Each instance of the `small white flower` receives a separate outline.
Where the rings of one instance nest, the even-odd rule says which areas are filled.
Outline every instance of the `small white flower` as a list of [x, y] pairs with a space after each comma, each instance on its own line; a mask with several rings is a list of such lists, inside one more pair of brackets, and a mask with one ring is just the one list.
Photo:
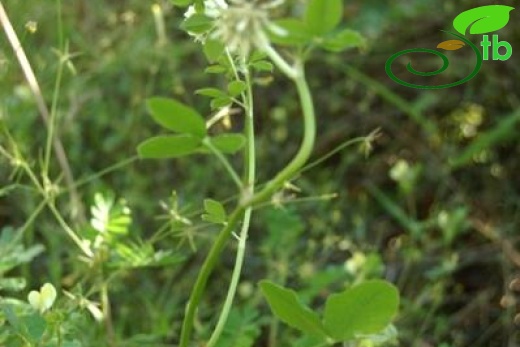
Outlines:
[[350, 259], [346, 261], [345, 265], [345, 269], [351, 274], [357, 274], [360, 269], [365, 265], [367, 259], [364, 253], [357, 251], [356, 250]]
[[[248, 55], [253, 47], [262, 48], [269, 44], [266, 32], [272, 32], [281, 35], [286, 34], [285, 30], [272, 23], [269, 19], [269, 10], [284, 3], [286, 0], [273, 0], [267, 3], [262, 3], [258, 0], [229, 0], [229, 3], [223, 0], [204, 0], [204, 15], [214, 20], [213, 28], [206, 34], [198, 35], [191, 33], [195, 38], [196, 41], [204, 42], [207, 38], [216, 39], [224, 43], [230, 52], [244, 56]], [[187, 19], [196, 13], [194, 6], [190, 6], [184, 15]]]
[[34, 290], [30, 292], [28, 296], [28, 300], [31, 306], [36, 309], [41, 313], [43, 313], [47, 310], [51, 308], [56, 298], [57, 294], [55, 287], [51, 283], [46, 283], [41, 287], [39, 292]]

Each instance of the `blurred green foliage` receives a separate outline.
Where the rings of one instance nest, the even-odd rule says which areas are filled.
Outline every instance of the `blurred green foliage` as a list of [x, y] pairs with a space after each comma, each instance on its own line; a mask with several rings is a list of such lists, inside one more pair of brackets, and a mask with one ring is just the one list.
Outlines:
[[[464, 10], [489, 3], [482, 1], [348, 1], [344, 15], [354, 28], [369, 36], [369, 46], [361, 52], [351, 51], [334, 56], [317, 55], [307, 69], [319, 113], [319, 134], [314, 159], [320, 158], [347, 139], [366, 135], [378, 127], [380, 132], [367, 158], [365, 148], [348, 147], [302, 175], [295, 183], [299, 189], [286, 191], [273, 205], [259, 210], [251, 232], [247, 262], [237, 301], [221, 346], [307, 346], [295, 332], [273, 321], [255, 283], [260, 277], [301, 289], [302, 301], [321, 305], [329, 294], [363, 278], [384, 277], [397, 284], [403, 297], [397, 325], [399, 346], [512, 346], [520, 339], [513, 323], [518, 305], [511, 297], [507, 284], [520, 272], [518, 227], [520, 204], [518, 144], [520, 102], [518, 97], [520, 69], [515, 58], [520, 29], [512, 24], [501, 30], [499, 35], [513, 44], [513, 58], [505, 62], [486, 62], [474, 80], [455, 88], [437, 91], [414, 90], [393, 83], [385, 74], [384, 63], [390, 55], [405, 48], [431, 47], [445, 38], [441, 30], [450, 30], [452, 18]], [[63, 142], [78, 185], [87, 219], [99, 219], [101, 206], [114, 207], [119, 218], [124, 207], [107, 196], [123, 197], [133, 216], [123, 222], [126, 243], [107, 243], [115, 267], [101, 270], [107, 276], [113, 317], [112, 337], [88, 313], [87, 297], [97, 302], [101, 289], [56, 221], [46, 209], [37, 215], [34, 223], [25, 224], [41, 202], [27, 178], [2, 155], [0, 161], [0, 250], [16, 229], [24, 227], [22, 244], [0, 253], [0, 295], [25, 300], [24, 291], [48, 280], [72, 292], [84, 305], [68, 328], [87, 346], [104, 346], [116, 340], [121, 346], [163, 346], [176, 342], [187, 296], [203, 255], [214, 235], [214, 226], [201, 220], [205, 197], [228, 198], [232, 182], [224, 184], [222, 168], [200, 156], [197, 160], [155, 161], [135, 160], [137, 144], [161, 131], [145, 112], [145, 99], [155, 95], [179, 98], [205, 115], [212, 109], [207, 98], [191, 93], [219, 81], [204, 72], [207, 62], [194, 43], [178, 29], [183, 13], [165, 1], [160, 3], [167, 36], [162, 37], [149, 3], [135, 0], [116, 2], [82, 0], [62, 3], [63, 30], [59, 32], [56, 1], [3, 1], [36, 73], [48, 105], [52, 100], [59, 59], [67, 59], [57, 107], [59, 137]], [[30, 165], [37, 166], [43, 154], [46, 131], [8, 41], [0, 39], [0, 146], [21, 153]], [[276, 171], [294, 151], [300, 135], [298, 105], [292, 92], [266, 75], [267, 87], [257, 94], [258, 160], [261, 180]], [[200, 317], [213, 317], [223, 297], [233, 259], [231, 251], [219, 267]], [[81, 229], [71, 213], [67, 194], [61, 194], [55, 203], [73, 225]], [[230, 127], [240, 127], [240, 116], [232, 116]], [[209, 335], [210, 327], [200, 325], [197, 333]], [[58, 50], [67, 43], [69, 57]], [[467, 61], [454, 63], [465, 71]], [[59, 177], [59, 166], [53, 165], [52, 173]], [[95, 193], [110, 191], [104, 199]], [[336, 199], [320, 198], [336, 193]], [[36, 244], [46, 245], [44, 254]], [[519, 15], [512, 11], [513, 24]]]

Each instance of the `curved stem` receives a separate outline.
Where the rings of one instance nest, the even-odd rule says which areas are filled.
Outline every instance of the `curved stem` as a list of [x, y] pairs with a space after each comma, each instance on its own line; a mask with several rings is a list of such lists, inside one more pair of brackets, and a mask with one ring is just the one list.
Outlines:
[[[264, 202], [271, 198], [272, 194], [282, 187], [284, 183], [292, 178], [304, 166], [310, 155], [314, 145], [316, 130], [314, 107], [311, 94], [304, 74], [303, 63], [298, 63], [295, 67], [290, 70], [281, 70], [285, 73], [295, 82], [299, 96], [303, 114], [304, 128], [304, 133], [302, 142], [299, 151], [290, 163], [282, 170], [258, 193], [254, 195], [252, 199], [246, 200], [239, 204], [231, 215], [226, 226], [222, 229], [210, 250], [204, 262], [197, 278], [188, 303], [186, 308], [186, 312], [182, 326], [179, 347], [187, 347], [193, 326], [193, 322], [196, 310], [204, 292], [209, 277], [227, 241], [248, 207]], [[274, 50], [265, 52], [273, 59], [272, 54], [276, 53], [276, 59], [282, 58]], [[279, 62], [274, 61], [276, 65]]]
[[[221, 335], [230, 312], [240, 278], [243, 266], [250, 223], [252, 212], [252, 206], [246, 208], [239, 238], [238, 248], [231, 280], [223, 307], [222, 308], [217, 324], [207, 344], [207, 347], [214, 347]], [[254, 194], [254, 187], [256, 166], [255, 159], [255, 147], [254, 116], [252, 82], [248, 71], [244, 67], [246, 83], [248, 87], [244, 96], [244, 101], [246, 105], [246, 112], [245, 133], [247, 141], [247, 148], [245, 156], [245, 160], [246, 164], [245, 171], [247, 189], [250, 194]]]
[[258, 194], [254, 195], [251, 201], [246, 201], [247, 205], [255, 205], [263, 202], [267, 200], [279, 189], [283, 186], [285, 182], [293, 178], [297, 173], [305, 164], [309, 158], [313, 148], [316, 134], [316, 127], [314, 107], [311, 94], [304, 74], [303, 65], [299, 64], [295, 67], [297, 68], [297, 73], [294, 79], [300, 99], [303, 114], [304, 128], [304, 133], [302, 142], [298, 152], [291, 162], [274, 177]]
[[245, 209], [239, 206], [231, 215], [226, 226], [221, 230], [209, 252], [202, 266], [195, 283], [188, 302], [181, 332], [179, 347], [188, 347], [189, 340], [192, 329], [196, 310], [201, 299], [208, 279], [228, 239], [232, 233], [240, 219], [241, 219]]

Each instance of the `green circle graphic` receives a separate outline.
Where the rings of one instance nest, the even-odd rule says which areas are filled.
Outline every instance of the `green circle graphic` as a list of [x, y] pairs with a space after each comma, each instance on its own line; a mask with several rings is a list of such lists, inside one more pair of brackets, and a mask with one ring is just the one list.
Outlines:
[[407, 65], [407, 69], [410, 73], [421, 76], [432, 76], [437, 75], [443, 72], [448, 68], [449, 64], [448, 58], [441, 52], [431, 49], [421, 48], [409, 49], [398, 52], [394, 54], [386, 61], [385, 70], [389, 77], [395, 82], [408, 87], [420, 89], [440, 89], [453, 87], [465, 83], [474, 77], [479, 71], [482, 65], [483, 60], [482, 55], [478, 48], [470, 41], [463, 36], [452, 32], [441, 30], [459, 38], [472, 48], [476, 56], [476, 65], [472, 72], [463, 79], [452, 83], [435, 86], [413, 84], [405, 81], [399, 78], [392, 72], [391, 65], [400, 56], [411, 53], [428, 53], [433, 54], [441, 58], [444, 64], [437, 70], [430, 72], [423, 72], [416, 70], [412, 67], [410, 61]]

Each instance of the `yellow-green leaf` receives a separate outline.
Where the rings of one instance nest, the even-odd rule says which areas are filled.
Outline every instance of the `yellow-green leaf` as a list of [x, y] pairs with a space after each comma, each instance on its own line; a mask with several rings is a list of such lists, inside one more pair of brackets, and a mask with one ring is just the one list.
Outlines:
[[243, 135], [239, 134], [222, 134], [211, 138], [210, 140], [212, 145], [220, 151], [224, 153], [231, 154], [236, 152], [242, 148], [246, 144], [246, 139]]
[[159, 97], [155, 97], [147, 100], [147, 107], [152, 117], [157, 123], [165, 128], [176, 132], [190, 134], [201, 138], [205, 137], [206, 133], [205, 121], [201, 115], [192, 108], [172, 99]]
[[312, 34], [317, 36], [321, 36], [330, 32], [337, 27], [337, 26], [341, 21], [343, 14], [343, 0], [310, 0], [308, 4], [305, 16], [305, 20], [307, 27]]
[[159, 136], [148, 139], [140, 144], [137, 149], [138, 153], [141, 158], [152, 158], [156, 159], [173, 158], [179, 157], [191, 154], [197, 151], [201, 145], [201, 139], [191, 135], [186, 134], [186, 135]]
[[308, 334], [318, 336], [325, 338], [327, 335], [318, 315], [300, 301], [297, 295], [294, 291], [275, 284], [267, 280], [262, 280], [259, 284], [262, 292], [274, 314], [281, 320], [291, 326]]
[[324, 325], [329, 335], [337, 341], [347, 341], [359, 334], [373, 334], [381, 331], [390, 324], [391, 320], [397, 311], [399, 303], [399, 296], [397, 288], [388, 282], [381, 280], [371, 280], [352, 287], [338, 294], [333, 294], [329, 296], [326, 302], [324, 316]]

